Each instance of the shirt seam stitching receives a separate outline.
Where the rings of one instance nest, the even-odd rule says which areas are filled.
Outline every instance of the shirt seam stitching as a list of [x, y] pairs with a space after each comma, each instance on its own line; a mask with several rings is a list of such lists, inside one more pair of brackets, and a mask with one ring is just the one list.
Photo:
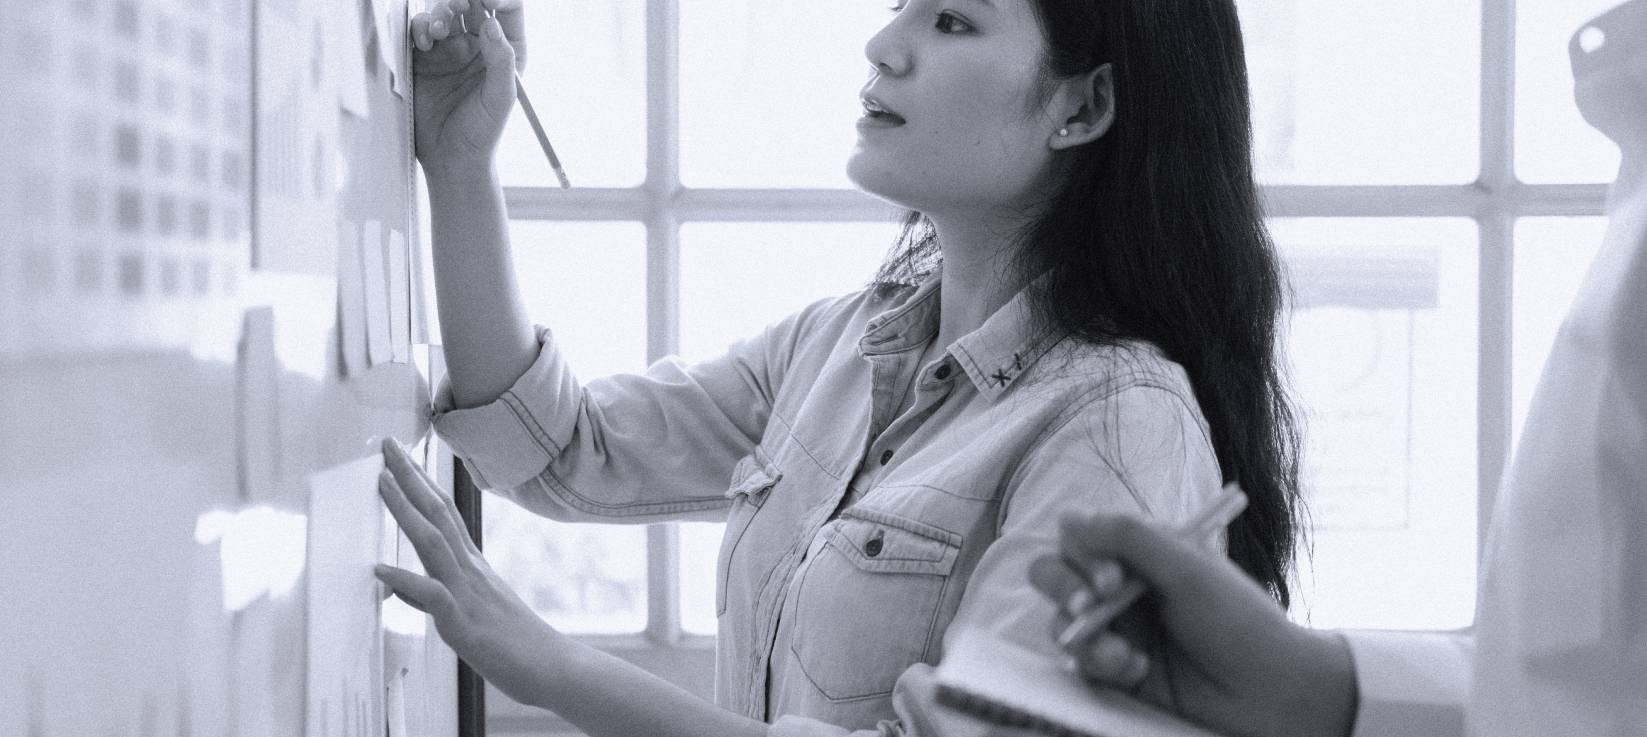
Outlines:
[[[1132, 375], [1117, 386], [1107, 383], [1093, 389], [1091, 393], [1098, 395], [1080, 404], [1065, 414], [1064, 418], [1041, 432], [1030, 445], [1023, 457], [1027, 459], [1032, 456], [1055, 434], [1086, 411], [1092, 405], [1113, 399], [1124, 391], [1135, 388], [1157, 389], [1173, 396], [1183, 402], [1175, 388], [1160, 385], [1146, 380], [1144, 376]], [[1000, 508], [997, 513], [996, 534], [998, 538], [1004, 529], [1005, 513], [1015, 493], [1011, 492], [1025, 471], [1027, 464], [1020, 463], [1005, 483], [1005, 491], [1000, 501]], [[1100, 458], [1115, 474], [1135, 500], [1139, 498], [1121, 472], [1103, 454], [1098, 454]]]

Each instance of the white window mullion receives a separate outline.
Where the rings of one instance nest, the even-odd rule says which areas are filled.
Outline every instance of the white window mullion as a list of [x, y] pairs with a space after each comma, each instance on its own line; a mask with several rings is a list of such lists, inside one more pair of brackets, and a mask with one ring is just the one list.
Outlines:
[[[647, 79], [647, 176], [643, 187], [647, 202], [647, 363], [679, 351], [680, 219], [674, 205], [680, 188], [679, 93], [679, 0], [648, 0], [646, 9]], [[679, 596], [678, 529], [677, 525], [653, 525], [648, 531], [648, 614], [646, 634], [650, 641], [666, 646], [679, 642], [681, 634]]]
[[1478, 396], [1477, 479], [1479, 496], [1477, 530], [1477, 554], [1480, 559], [1498, 485], [1509, 454], [1511, 415], [1513, 260], [1516, 179], [1514, 167], [1515, 0], [1482, 0], [1481, 147], [1482, 163], [1479, 184], [1494, 200], [1480, 217], [1478, 340]]

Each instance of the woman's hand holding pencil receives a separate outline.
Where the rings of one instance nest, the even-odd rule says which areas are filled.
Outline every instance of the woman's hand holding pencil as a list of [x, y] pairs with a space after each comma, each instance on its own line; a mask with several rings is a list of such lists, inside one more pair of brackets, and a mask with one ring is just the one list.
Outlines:
[[1209, 503], [1184, 531], [1166, 530], [1134, 518], [1100, 515], [1062, 520], [1059, 552], [1038, 558], [1031, 567], [1031, 581], [1060, 611], [1051, 635], [1070, 653], [1072, 666], [1096, 686], [1122, 689], [1217, 731], [1234, 735], [1330, 737], [1349, 734], [1355, 711], [1355, 676], [1347, 644], [1337, 635], [1296, 626], [1265, 591], [1221, 553], [1208, 550], [1204, 543], [1240, 512], [1245, 499], [1232, 484]]
[[452, 160], [463, 166], [489, 165], [514, 102], [518, 101], [562, 189], [571, 185], [517, 73], [524, 68], [526, 48], [521, 0], [443, 0], [428, 11], [415, 15], [408, 29], [414, 49], [414, 99], [417, 155], [427, 169]]
[[521, 0], [440, 0], [428, 11], [415, 15], [410, 23], [414, 85], [414, 137], [417, 156], [432, 179], [448, 169], [486, 169], [491, 162], [516, 99], [516, 69], [525, 57], [524, 24]]

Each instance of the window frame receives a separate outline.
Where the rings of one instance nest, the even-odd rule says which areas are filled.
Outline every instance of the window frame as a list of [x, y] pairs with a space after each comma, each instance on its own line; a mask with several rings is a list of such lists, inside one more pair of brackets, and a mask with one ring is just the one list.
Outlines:
[[[1499, 481], [1507, 462], [1511, 442], [1514, 232], [1518, 219], [1539, 216], [1604, 216], [1608, 184], [1531, 184], [1518, 180], [1515, 170], [1515, 0], [1481, 0], [1480, 169], [1475, 182], [1453, 185], [1262, 185], [1267, 217], [1451, 217], [1472, 219], [1478, 226], [1477, 506], [1478, 564]], [[679, 91], [680, 0], [646, 0], [647, 171], [643, 183], [637, 187], [559, 190], [548, 187], [506, 187], [505, 198], [511, 220], [627, 221], [644, 223], [647, 235], [647, 362], [676, 353], [679, 345], [680, 227], [689, 222], [740, 221], [771, 222], [884, 222], [886, 204], [858, 191], [825, 189], [690, 188], [681, 183]], [[648, 625], [636, 635], [579, 636], [579, 640], [641, 666], [709, 699], [712, 688], [714, 637], [683, 633], [679, 605], [679, 532], [675, 524], [648, 527]], [[487, 724], [496, 736], [576, 732], [551, 713], [520, 706], [492, 689]]]

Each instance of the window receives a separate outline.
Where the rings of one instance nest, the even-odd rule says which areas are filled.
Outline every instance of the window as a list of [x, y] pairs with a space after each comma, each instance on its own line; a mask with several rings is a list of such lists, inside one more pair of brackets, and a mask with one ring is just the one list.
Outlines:
[[[1374, 5], [1305, 0], [1238, 0], [1249, 53], [1258, 165], [1273, 230], [1297, 292], [1284, 340], [1307, 437], [1305, 477], [1314, 516], [1313, 555], [1301, 569], [1296, 617], [1322, 627], [1454, 629], [1471, 623], [1479, 537], [1511, 442], [1557, 324], [1601, 235], [1605, 185], [1617, 171], [1617, 149], [1581, 121], [1572, 102], [1567, 38], [1617, 0], [1394, 0]], [[500, 153], [522, 283], [534, 318], [553, 327], [579, 377], [638, 370], [667, 354], [700, 360], [816, 299], [854, 289], [867, 280], [897, 231], [889, 207], [850, 188], [843, 171], [867, 66], [862, 45], [888, 16], [878, 0], [812, 6], [751, 0], [573, 0], [533, 7], [528, 21], [533, 55], [526, 82], [578, 190], [560, 192], [518, 115]], [[488, 499], [487, 553], [549, 620], [706, 695], [712, 675], [712, 588], [720, 525], [564, 528], [492, 499]], [[493, 695], [493, 733], [541, 731], [553, 721]]]

